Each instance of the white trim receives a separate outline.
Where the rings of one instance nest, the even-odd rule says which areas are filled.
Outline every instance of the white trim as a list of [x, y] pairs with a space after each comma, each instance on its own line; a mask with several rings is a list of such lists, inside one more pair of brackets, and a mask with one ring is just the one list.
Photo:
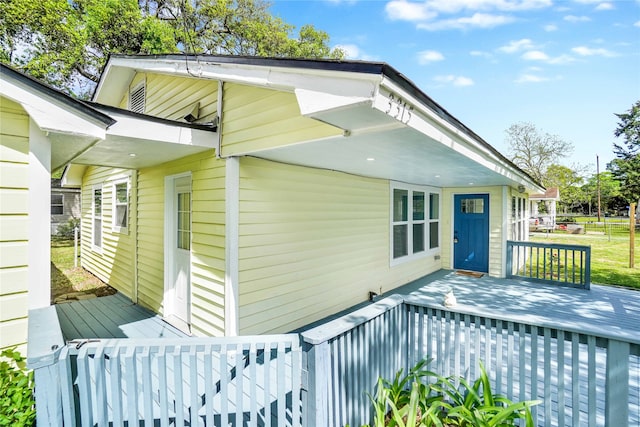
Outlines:
[[239, 157], [226, 157], [225, 188], [225, 291], [225, 336], [239, 336], [239, 219]]
[[501, 241], [502, 247], [501, 260], [500, 277], [502, 278], [506, 277], [507, 242], [508, 238], [509, 218], [509, 209], [511, 202], [509, 187], [503, 185], [502, 190], [502, 197], [503, 201], [502, 206], [502, 237]]
[[[127, 177], [119, 178], [115, 179], [110, 182], [112, 193], [112, 215], [111, 228], [113, 233], [127, 234], [129, 233], [130, 209], [131, 204], [130, 201], [130, 193], [131, 189], [130, 180], [128, 176]], [[117, 215], [117, 208], [118, 204], [117, 199], [117, 194], [116, 187], [121, 184], [126, 184], [126, 194], [126, 225], [124, 228], [116, 223]]]
[[[104, 228], [104, 197], [103, 184], [94, 184], [91, 188], [91, 247], [92, 251], [98, 253], [102, 253], [103, 240], [104, 236], [103, 230]], [[100, 190], [100, 196], [102, 201], [101, 205], [100, 220], [100, 246], [95, 245], [95, 222], [96, 218], [95, 209], [95, 194], [96, 190]]]
[[28, 236], [28, 308], [33, 309], [49, 306], [51, 293], [50, 258], [50, 238], [51, 232], [50, 199], [51, 193], [50, 168], [51, 148], [50, 141], [38, 127], [34, 120], [30, 120], [29, 139], [29, 158], [28, 173], [29, 179], [28, 202], [28, 219], [29, 223]]
[[[438, 220], [439, 245], [435, 248], [429, 248], [430, 244], [430, 222], [429, 218], [430, 204], [430, 194], [439, 194], [439, 215], [441, 217], [442, 207], [442, 193], [441, 189], [436, 187], [408, 184], [395, 181], [389, 181], [390, 189], [389, 211], [390, 215], [389, 220], [389, 258], [391, 267], [440, 253], [442, 245], [441, 226], [442, 218]], [[396, 258], [394, 258], [394, 240], [393, 236], [394, 224], [393, 214], [394, 192], [395, 189], [404, 190], [408, 190], [408, 218], [407, 222], [408, 242], [408, 255]], [[413, 197], [410, 196], [414, 192], [419, 192], [424, 193], [424, 220], [419, 221], [424, 224], [424, 250], [417, 253], [412, 253], [413, 244], [412, 215]]]
[[[173, 247], [175, 240], [175, 234], [167, 232], [170, 225], [175, 223], [175, 213], [173, 208], [174, 194], [174, 182], [178, 179], [186, 177], [192, 178], [192, 172], [190, 171], [164, 177], [164, 182], [165, 189], [164, 196], [164, 246], [163, 250], [164, 254], [164, 274], [163, 297], [164, 305], [163, 318], [185, 332], [190, 333], [190, 325], [191, 319], [187, 319], [187, 325], [175, 316], [175, 308], [173, 299], [167, 297], [168, 287], [169, 282], [173, 279], [173, 259], [168, 248]], [[191, 279], [189, 277], [189, 304], [191, 305], [192, 298]], [[192, 264], [192, 250], [190, 246], [190, 264]], [[189, 307], [189, 318], [191, 314], [191, 307]], [[192, 183], [190, 183], [191, 188], [192, 190]]]

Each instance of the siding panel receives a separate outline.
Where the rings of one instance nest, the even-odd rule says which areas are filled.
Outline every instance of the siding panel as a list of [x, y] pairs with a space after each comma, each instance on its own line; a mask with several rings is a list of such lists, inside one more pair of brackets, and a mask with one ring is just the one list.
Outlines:
[[252, 152], [257, 150], [282, 146], [298, 142], [332, 136], [340, 135], [342, 130], [306, 117], [301, 116], [294, 94], [242, 85], [227, 83], [224, 87], [224, 107], [222, 133], [222, 152], [225, 156]]
[[25, 350], [27, 338], [28, 290], [28, 239], [29, 219], [28, 202], [29, 182], [28, 178], [29, 156], [29, 117], [20, 105], [4, 97], [0, 97], [0, 284], [0, 349], [17, 345], [21, 351]]
[[240, 288], [240, 333], [245, 334], [278, 333], [292, 330], [364, 301], [368, 298], [368, 291], [387, 291], [440, 268], [440, 262], [430, 257], [389, 267], [389, 181], [358, 177], [335, 172], [287, 165], [251, 158], [242, 158], [240, 172]]
[[212, 152], [188, 157], [156, 167], [141, 170], [138, 179], [138, 208], [139, 212], [138, 245], [138, 255], [139, 303], [163, 313], [164, 270], [164, 177], [190, 171], [192, 174], [192, 251], [191, 274], [192, 296], [192, 331], [195, 335], [220, 336], [224, 334], [224, 292], [225, 262], [224, 243], [225, 239], [224, 210], [224, 161], [217, 159]]
[[[132, 185], [134, 171], [100, 167], [89, 167], [85, 173], [83, 180], [82, 199], [82, 250], [81, 265], [103, 281], [133, 299], [135, 279], [134, 263], [136, 219], [135, 204], [131, 202], [135, 196], [135, 189]], [[112, 230], [112, 226], [114, 210], [113, 199], [114, 182], [119, 181], [124, 177], [128, 177], [130, 187], [128, 211], [128, 233], [123, 233]], [[92, 193], [94, 185], [102, 185], [102, 251], [95, 251], [92, 246]]]

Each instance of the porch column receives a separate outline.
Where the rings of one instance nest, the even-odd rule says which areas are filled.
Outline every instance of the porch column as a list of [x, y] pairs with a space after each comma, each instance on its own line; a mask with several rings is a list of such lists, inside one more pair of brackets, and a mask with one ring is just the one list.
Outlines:
[[28, 260], [29, 264], [28, 273], [28, 308], [32, 309], [49, 306], [51, 295], [50, 257], [51, 233], [51, 217], [50, 213], [51, 197], [51, 145], [47, 137], [33, 120], [30, 120], [29, 153], [29, 189], [28, 193], [29, 203]]

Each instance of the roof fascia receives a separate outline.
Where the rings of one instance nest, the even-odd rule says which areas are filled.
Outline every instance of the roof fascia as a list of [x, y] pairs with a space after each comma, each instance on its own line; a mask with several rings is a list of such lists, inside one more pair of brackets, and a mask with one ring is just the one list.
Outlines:
[[49, 132], [86, 135], [99, 138], [104, 137], [105, 130], [115, 122], [111, 117], [96, 110], [90, 106], [5, 65], [0, 63], [0, 77], [3, 83], [0, 87], [0, 94], [20, 104], [38, 125], [42, 131]]

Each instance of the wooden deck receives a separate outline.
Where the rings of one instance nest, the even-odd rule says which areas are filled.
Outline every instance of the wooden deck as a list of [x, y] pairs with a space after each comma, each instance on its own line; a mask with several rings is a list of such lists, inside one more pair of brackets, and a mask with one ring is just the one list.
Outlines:
[[133, 302], [121, 293], [116, 293], [114, 295], [56, 305], [56, 309], [65, 341], [77, 339], [139, 338], [174, 338], [187, 337], [187, 335], [166, 322], [157, 314]]
[[414, 300], [438, 304], [442, 304], [446, 290], [453, 289], [458, 308], [481, 315], [495, 315], [508, 318], [514, 321], [559, 326], [568, 329], [593, 332], [597, 335], [622, 338], [632, 341], [640, 342], [640, 292], [616, 287], [592, 284], [589, 290], [527, 282], [522, 280], [492, 278], [486, 275], [480, 278], [463, 275], [450, 271], [441, 270], [388, 293], [397, 293], [410, 297]]

